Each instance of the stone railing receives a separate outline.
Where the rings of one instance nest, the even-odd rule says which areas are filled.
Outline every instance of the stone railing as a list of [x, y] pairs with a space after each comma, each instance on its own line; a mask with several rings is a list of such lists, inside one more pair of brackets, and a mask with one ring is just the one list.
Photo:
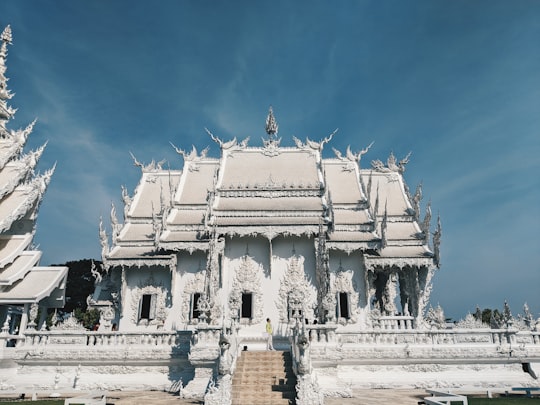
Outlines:
[[330, 335], [335, 335], [335, 339], [341, 344], [384, 344], [388, 345], [397, 344], [438, 345], [454, 345], [465, 344], [469, 345], [480, 344], [489, 344], [501, 346], [508, 345], [540, 345], [540, 332], [493, 329], [473, 329], [469, 330], [465, 329], [445, 330], [416, 330], [375, 330], [352, 332], [331, 332]]
[[[526, 345], [536, 347], [540, 346], [540, 332], [520, 331], [513, 329], [459, 329], [441, 330], [385, 329], [348, 332], [337, 332], [337, 324], [322, 324], [320, 325], [305, 325], [305, 331], [310, 343], [315, 345], [358, 344], [366, 345], [377, 344], [453, 345], [458, 344], [479, 345], [483, 344], [501, 346], [511, 345], [517, 347]], [[216, 326], [203, 326], [199, 325], [196, 332], [188, 331], [151, 331], [147, 332], [131, 331], [127, 332], [109, 331], [100, 332], [73, 330], [59, 330], [47, 331], [27, 330], [24, 335], [16, 335], [0, 334], [0, 347], [12, 346], [23, 347], [58, 345], [78, 345], [94, 347], [99, 346], [139, 345], [152, 346], [218, 347], [222, 327]]]
[[311, 343], [333, 344], [337, 343], [337, 339], [336, 330], [339, 325], [333, 324], [322, 324], [318, 325], [305, 325], [307, 335]]
[[[320, 339], [333, 341], [334, 337], [335, 328], [328, 325], [313, 325], [310, 327], [303, 325], [299, 320], [293, 329], [293, 333], [290, 339], [293, 370], [297, 378], [296, 390], [297, 394], [295, 403], [299, 405], [322, 405], [324, 402], [324, 396], [317, 382], [314, 378], [312, 373], [313, 369], [311, 359], [310, 339], [312, 341], [315, 336]], [[314, 337], [309, 337], [311, 332]]]
[[128, 332], [109, 331], [101, 332], [72, 330], [52, 331], [41, 331], [29, 330], [25, 332], [24, 340], [20, 340], [16, 347], [48, 346], [49, 345], [78, 345], [95, 347], [96, 346], [111, 346], [134, 345], [159, 346], [188, 346], [192, 331], [163, 331], [141, 332], [136, 331]]
[[24, 341], [25, 337], [21, 335], [14, 335], [6, 333], [0, 333], [0, 349], [4, 347], [14, 347], [20, 344], [19, 342], [20, 342]]
[[381, 316], [374, 321], [374, 329], [393, 330], [410, 330], [414, 329], [414, 318], [411, 316]]
[[199, 324], [194, 331], [191, 342], [192, 347], [195, 346], [218, 346], [219, 341], [222, 330], [222, 326]]

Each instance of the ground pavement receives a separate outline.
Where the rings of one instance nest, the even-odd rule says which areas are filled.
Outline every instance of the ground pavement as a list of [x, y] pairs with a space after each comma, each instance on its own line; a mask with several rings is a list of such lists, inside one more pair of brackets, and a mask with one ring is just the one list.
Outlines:
[[[425, 390], [400, 390], [378, 389], [376, 390], [359, 390], [354, 392], [356, 398], [325, 398], [325, 405], [367, 405], [386, 404], [417, 405], [418, 401], [428, 395]], [[122, 392], [110, 391], [106, 402], [117, 405], [146, 405], [150, 404], [155, 405], [186, 405], [201, 404], [201, 402], [194, 400], [182, 399], [169, 393], [153, 391], [147, 392]]]
[[[325, 405], [376, 405], [381, 404], [417, 405], [420, 400], [430, 395], [423, 389], [364, 389], [353, 391], [354, 398], [325, 398]], [[109, 391], [107, 397], [107, 403], [117, 405], [189, 405], [202, 404], [202, 401], [190, 399], [182, 399], [175, 395], [166, 392], [156, 391]], [[1, 398], [17, 398], [18, 395], [3, 395], [0, 393]], [[66, 393], [62, 395], [75, 396], [80, 395], [84, 392], [72, 393]], [[43, 393], [38, 394], [39, 400], [48, 396]], [[459, 392], [465, 395], [468, 393]]]

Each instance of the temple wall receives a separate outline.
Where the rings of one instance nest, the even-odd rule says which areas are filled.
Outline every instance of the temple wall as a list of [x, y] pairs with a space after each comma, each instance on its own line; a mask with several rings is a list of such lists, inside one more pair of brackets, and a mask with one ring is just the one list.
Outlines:
[[[126, 331], [146, 329], [155, 330], [159, 327], [161, 328], [167, 319], [170, 311], [171, 301], [171, 273], [168, 268], [152, 267], [153, 268], [143, 267], [139, 268], [126, 268], [125, 272], [126, 286], [124, 293], [125, 295], [122, 300], [122, 316], [120, 320], [120, 326], [121, 330]], [[151, 295], [155, 295], [155, 313], [154, 322], [139, 322], [140, 301], [142, 296], [146, 294]]]
[[354, 252], [350, 254], [340, 251], [331, 251], [329, 264], [330, 272], [330, 280], [332, 291], [337, 292], [341, 291], [349, 293], [350, 304], [352, 315], [348, 323], [353, 324], [364, 329], [367, 325], [367, 319], [369, 312], [369, 307], [367, 299], [367, 291], [364, 261], [363, 256], [361, 252]]
[[190, 328], [190, 313], [192, 305], [192, 294], [204, 291], [204, 278], [206, 270], [207, 260], [207, 252], [198, 251], [191, 253], [182, 251], [177, 254], [177, 266], [174, 280], [172, 306], [169, 317], [172, 330]]
[[[261, 237], [246, 237], [242, 238], [227, 238], [222, 263], [223, 302], [226, 308], [225, 317], [232, 315], [228, 311], [230, 294], [236, 288], [234, 283], [241, 283], [255, 289], [254, 296], [254, 319], [251, 325], [244, 324], [241, 333], [249, 333], [262, 334], [266, 318], [271, 318], [276, 334], [287, 334], [286, 324], [279, 324], [280, 317], [278, 308], [280, 304], [280, 286], [286, 276], [291, 258], [294, 250], [298, 256], [303, 258], [304, 271], [314, 290], [315, 288], [315, 257], [313, 240], [308, 238], [290, 237], [277, 237], [273, 240], [271, 246], [268, 239]], [[243, 273], [242, 280], [236, 280], [236, 275], [239, 271]], [[262, 304], [262, 309], [257, 306]]]
[[[269, 241], [262, 237], [235, 237], [226, 239], [222, 267], [222, 297], [226, 317], [235, 317], [230, 311], [229, 300], [232, 292], [236, 289], [246, 289], [253, 293], [253, 325], [243, 324], [242, 331], [251, 330], [255, 333], [262, 334], [266, 317], [272, 312], [271, 304], [267, 298], [267, 294], [270, 290], [270, 248]], [[242, 276], [235, 276], [242, 271]]]
[[[294, 276], [289, 273], [292, 258], [296, 255], [299, 259], [299, 265], [303, 267], [304, 277], [310, 293], [311, 302], [314, 309], [316, 306], [316, 292], [317, 286], [315, 250], [313, 238], [301, 237], [277, 237], [273, 242], [272, 289], [274, 307], [276, 311], [273, 321], [279, 328], [278, 332], [286, 336], [291, 334], [288, 322], [278, 322], [280, 317], [278, 313], [278, 307], [286, 308], [287, 304], [286, 298], [283, 294], [283, 289], [292, 282], [299, 281], [294, 279]], [[305, 314], [303, 318], [308, 319], [311, 324], [314, 318], [314, 312], [312, 310]], [[282, 293], [280, 296], [280, 290], [283, 285]], [[306, 299], [306, 304], [310, 301]]]

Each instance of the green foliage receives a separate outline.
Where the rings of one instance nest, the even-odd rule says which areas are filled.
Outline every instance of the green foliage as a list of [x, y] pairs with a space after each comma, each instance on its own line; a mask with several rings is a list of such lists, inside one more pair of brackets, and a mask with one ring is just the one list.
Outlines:
[[[68, 262], [62, 265], [69, 267], [66, 286], [66, 302], [64, 308], [58, 311], [59, 318], [66, 314], [72, 313], [75, 318], [84, 325], [85, 328], [90, 329], [99, 321], [100, 315], [98, 309], [87, 310], [87, 297], [94, 293], [94, 278], [91, 273], [92, 263], [94, 263], [97, 269], [101, 269], [101, 262], [90, 259], [85, 259], [81, 260]], [[54, 312], [49, 312], [47, 319], [47, 325], [50, 327], [52, 323], [51, 320]]]
[[[66, 303], [63, 311], [66, 313], [72, 313], [76, 308], [86, 310], [87, 306], [87, 297], [94, 292], [94, 278], [91, 273], [92, 261], [91, 259], [82, 259], [84, 260], [72, 261], [63, 264], [69, 268], [66, 287]], [[93, 261], [98, 269], [102, 266], [100, 261]]]
[[95, 324], [99, 321], [100, 317], [100, 312], [96, 309], [87, 310], [85, 311], [77, 307], [73, 312], [73, 314], [78, 321], [83, 324], [84, 327], [91, 330]]
[[478, 307], [473, 315], [476, 320], [481, 320], [484, 324], [492, 326], [490, 327], [498, 328], [499, 323], [502, 319], [502, 315], [499, 310], [495, 309], [495, 310], [489, 309], [491, 308], [486, 308], [482, 310]]

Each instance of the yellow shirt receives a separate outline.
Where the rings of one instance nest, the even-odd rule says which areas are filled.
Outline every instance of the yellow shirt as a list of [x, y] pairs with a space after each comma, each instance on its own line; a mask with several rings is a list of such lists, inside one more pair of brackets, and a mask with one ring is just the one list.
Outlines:
[[273, 331], [272, 326], [270, 322], [267, 322], [266, 325], [266, 331], [268, 334], [272, 334]]

